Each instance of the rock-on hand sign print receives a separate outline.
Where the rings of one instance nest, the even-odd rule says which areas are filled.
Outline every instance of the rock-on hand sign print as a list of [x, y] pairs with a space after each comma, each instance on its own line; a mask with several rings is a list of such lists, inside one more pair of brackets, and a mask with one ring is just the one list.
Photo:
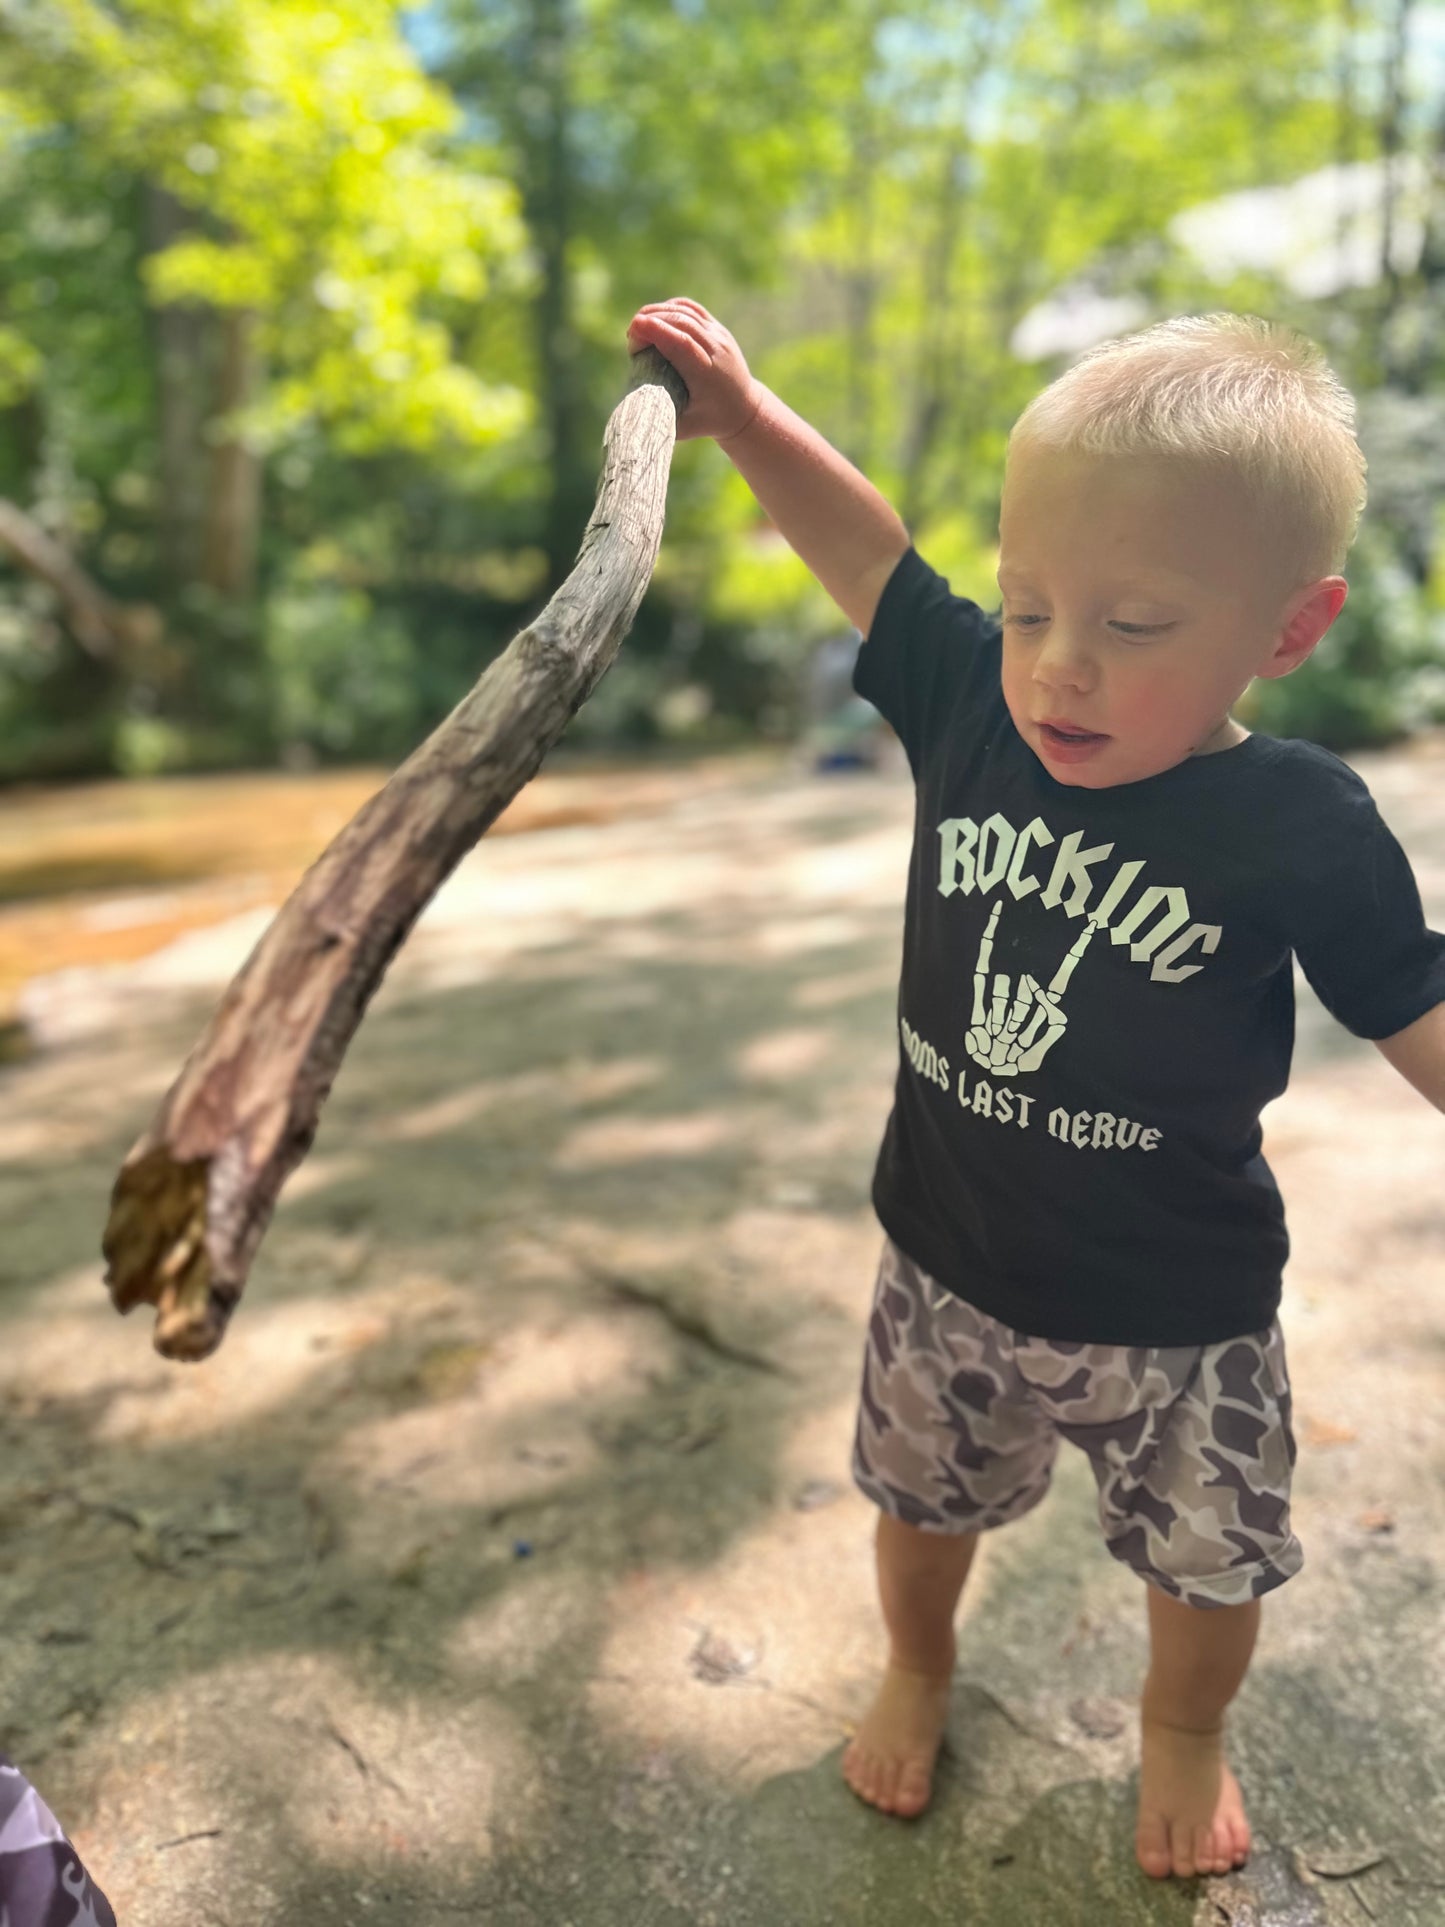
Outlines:
[[1002, 898], [996, 899], [980, 945], [974, 980], [973, 1022], [964, 1045], [971, 1059], [986, 1070], [1016, 1074], [1035, 1070], [1066, 1028], [1067, 1018], [1058, 1001], [1098, 926], [1091, 917], [1045, 989], [1029, 973], [1022, 973], [1010, 1007], [1008, 975], [994, 975], [991, 1009], [985, 1009], [985, 992]]

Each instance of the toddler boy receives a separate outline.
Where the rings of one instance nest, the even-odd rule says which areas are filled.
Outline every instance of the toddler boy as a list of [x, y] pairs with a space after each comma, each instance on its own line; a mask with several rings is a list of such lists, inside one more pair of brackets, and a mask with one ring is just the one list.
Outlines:
[[1445, 1111], [1445, 936], [1426, 927], [1414, 874], [1359, 776], [1320, 746], [1245, 731], [1229, 711], [1253, 677], [1280, 678], [1303, 665], [1346, 601], [1343, 565], [1365, 497], [1352, 400], [1308, 338], [1248, 316], [1184, 317], [1091, 350], [1029, 405], [1010, 435], [999, 521], [999, 617], [950, 592], [876, 488], [750, 372], [733, 336], [697, 303], [679, 297], [638, 311], [628, 341], [660, 350], [690, 391], [678, 437], [715, 436], [785, 537], [863, 636], [853, 680], [904, 743], [917, 790], [899, 995], [900, 1069], [872, 1186], [884, 1237], [865, 1349], [853, 1477], [879, 1508], [876, 1567], [891, 1655], [876, 1699], [842, 1760], [849, 1786], [881, 1810], [911, 1816], [926, 1806], [955, 1660], [953, 1617], [979, 1534], [1028, 1512], [1046, 1493], [1061, 1435], [1089, 1455], [1107, 1548], [1146, 1581], [1151, 1659], [1142, 1695], [1137, 1860], [1151, 1876], [1221, 1872], [1244, 1861], [1251, 1839], [1239, 1785], [1223, 1756], [1223, 1714], [1249, 1666], [1264, 1593], [1293, 1577], [1305, 1556], [1290, 1527], [1291, 1397], [1278, 1309], [1288, 1242], [1281, 1197], [1262, 1151], [1261, 1109], [1286, 1088], [1294, 1035], [1292, 952], [1327, 1009]]

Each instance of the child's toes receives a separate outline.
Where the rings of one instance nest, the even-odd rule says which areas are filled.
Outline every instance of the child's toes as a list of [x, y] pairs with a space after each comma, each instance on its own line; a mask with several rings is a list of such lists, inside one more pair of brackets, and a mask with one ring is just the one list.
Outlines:
[[896, 1799], [898, 1775], [898, 1763], [891, 1759], [883, 1762], [878, 1777], [878, 1793], [876, 1803], [883, 1811], [893, 1811]]
[[1162, 1815], [1152, 1812], [1141, 1817], [1136, 1834], [1136, 1857], [1145, 1872], [1156, 1878], [1168, 1877], [1172, 1869], [1172, 1858], [1166, 1823]]
[[911, 1816], [921, 1812], [928, 1802], [930, 1794], [930, 1777], [924, 1766], [916, 1760], [909, 1760], [904, 1762], [899, 1778], [895, 1811], [901, 1815]]

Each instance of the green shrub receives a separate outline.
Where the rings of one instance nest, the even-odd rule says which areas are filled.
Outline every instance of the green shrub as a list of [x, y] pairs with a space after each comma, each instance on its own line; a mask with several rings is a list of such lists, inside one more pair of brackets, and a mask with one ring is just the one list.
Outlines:
[[1286, 678], [1254, 681], [1236, 709], [1245, 725], [1279, 737], [1305, 737], [1337, 752], [1388, 744], [1440, 714], [1440, 679], [1445, 657], [1440, 619], [1389, 547], [1388, 537], [1377, 524], [1364, 524], [1344, 572], [1351, 588], [1344, 607], [1309, 659]]
[[268, 670], [273, 734], [284, 755], [303, 745], [325, 760], [380, 758], [387, 761], [408, 753], [423, 733], [420, 712], [416, 647], [402, 619], [394, 612], [377, 610], [365, 592], [329, 581], [292, 580], [270, 597], [266, 612], [264, 649]]

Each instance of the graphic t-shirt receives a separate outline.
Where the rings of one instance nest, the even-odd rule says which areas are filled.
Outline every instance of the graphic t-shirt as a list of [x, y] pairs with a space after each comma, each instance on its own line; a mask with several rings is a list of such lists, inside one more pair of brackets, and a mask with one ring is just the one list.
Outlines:
[[1289, 1243], [1281, 1194], [1262, 1151], [1261, 1110], [1287, 1086], [1294, 1039], [1293, 952], [1322, 1003], [1351, 1033], [1374, 1040], [1398, 1032], [1445, 998], [1445, 935], [1427, 928], [1412, 868], [1362, 780], [1339, 758], [1313, 743], [1259, 735], [1131, 783], [1091, 790], [1057, 781], [1014, 726], [1002, 693], [1000, 622], [950, 587], [910, 546], [888, 581], [854, 669], [854, 689], [875, 705], [905, 745], [917, 790], [899, 993], [900, 1068], [874, 1175], [872, 1197], [882, 1227], [915, 1263], [968, 1302], [1029, 1336], [1146, 1346], [1203, 1344], [1265, 1329], [1277, 1311]]

